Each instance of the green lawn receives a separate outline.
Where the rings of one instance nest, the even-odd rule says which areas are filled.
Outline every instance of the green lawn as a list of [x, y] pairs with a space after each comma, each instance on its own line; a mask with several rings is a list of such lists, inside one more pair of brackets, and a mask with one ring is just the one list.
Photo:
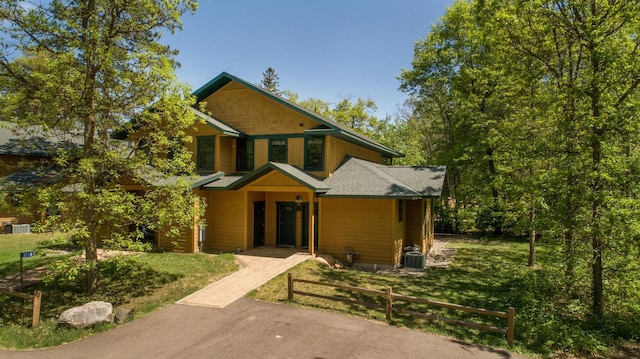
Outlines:
[[[539, 266], [532, 268], [527, 267], [528, 244], [524, 241], [510, 240], [452, 240], [447, 246], [458, 249], [454, 263], [448, 268], [428, 268], [421, 277], [376, 274], [350, 270], [333, 270], [315, 261], [308, 261], [290, 270], [296, 278], [344, 284], [372, 289], [383, 290], [387, 287], [392, 287], [394, 293], [504, 312], [512, 305], [516, 309], [515, 344], [508, 348], [504, 335], [394, 314], [392, 324], [454, 337], [473, 343], [503, 348], [531, 355], [554, 356], [562, 353], [572, 355], [599, 352], [612, 357], [614, 352], [606, 349], [628, 344], [638, 345], [630, 341], [618, 342], [615, 336], [608, 335], [604, 330], [591, 327], [588, 322], [577, 320], [579, 316], [567, 310], [554, 274], [562, 271], [555, 264], [555, 252], [552, 246], [538, 245]], [[381, 321], [385, 321], [385, 310], [368, 309], [362, 306], [296, 295], [294, 299], [295, 304]], [[394, 301], [394, 306], [436, 315], [502, 327], [506, 327], [506, 319], [481, 316], [424, 305], [402, 303]], [[250, 294], [254, 298], [267, 301], [288, 303], [286, 274], [282, 274]], [[376, 301], [376, 297], [325, 287], [296, 283], [296, 289], [326, 295], [338, 296], [367, 301]], [[383, 300], [377, 299], [377, 303], [384, 304]]]
[[[120, 306], [134, 310], [134, 318], [139, 318], [179, 299], [201, 288], [210, 282], [237, 270], [234, 256], [230, 254], [218, 255], [166, 253], [146, 253], [102, 261], [99, 270], [99, 290], [91, 296], [84, 294], [83, 277], [68, 279], [60, 278], [25, 288], [24, 292], [31, 293], [36, 290], [42, 290], [43, 294], [42, 300], [41, 323], [37, 328], [30, 329], [30, 316], [15, 314], [3, 309], [0, 316], [0, 347], [20, 349], [38, 348], [58, 345], [112, 328], [116, 324], [103, 324], [90, 329], [77, 330], [58, 327], [56, 317], [64, 310], [94, 300], [108, 301], [114, 305], [114, 310]], [[30, 268], [40, 265], [51, 264], [65, 257], [53, 257], [43, 254], [52, 252], [50, 248], [59, 248], [69, 244], [62, 240], [52, 240], [51, 235], [32, 234], [0, 236], [0, 272], [4, 275], [16, 273], [19, 267], [19, 252], [24, 251], [36, 250], [36, 256], [24, 260], [25, 268]], [[0, 296], [1, 301], [12, 301], [9, 296]]]

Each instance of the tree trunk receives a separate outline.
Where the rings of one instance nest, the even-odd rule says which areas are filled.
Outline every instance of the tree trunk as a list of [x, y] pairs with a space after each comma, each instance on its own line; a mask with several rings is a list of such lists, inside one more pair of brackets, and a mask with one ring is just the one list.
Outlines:
[[535, 245], [536, 237], [536, 229], [535, 222], [536, 214], [535, 201], [533, 201], [530, 213], [530, 217], [531, 225], [530, 223], [529, 242], [529, 247], [528, 266], [532, 268], [535, 264], [536, 258], [536, 249]]

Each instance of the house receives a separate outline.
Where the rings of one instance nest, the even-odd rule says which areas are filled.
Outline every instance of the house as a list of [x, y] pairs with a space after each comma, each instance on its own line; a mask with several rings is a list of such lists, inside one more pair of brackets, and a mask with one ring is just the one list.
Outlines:
[[14, 193], [19, 192], [23, 189], [31, 187], [54, 180], [60, 176], [60, 169], [53, 164], [53, 156], [56, 150], [62, 147], [76, 146], [82, 141], [77, 138], [50, 130], [46, 131], [36, 127], [20, 129], [18, 134], [14, 123], [2, 121], [0, 125], [0, 176], [1, 180], [0, 185], [3, 189], [3, 194], [6, 195], [5, 200], [0, 207], [0, 223], [4, 226], [8, 224], [29, 224], [39, 219], [44, 214], [38, 213], [25, 213], [20, 211]]
[[191, 134], [194, 139], [189, 145], [199, 176], [192, 184], [193, 191], [206, 200], [206, 228], [201, 232], [195, 222], [178, 240], [166, 238], [161, 231], [157, 234], [157, 245], [162, 248], [187, 252], [208, 251], [244, 251], [260, 246], [283, 246], [304, 249], [311, 253], [322, 252], [343, 260], [349, 252], [355, 253], [355, 262], [395, 266], [401, 264], [404, 246], [416, 244], [424, 254], [429, 250], [434, 236], [433, 201], [440, 197], [445, 177], [445, 166], [415, 167], [396, 167], [389, 164], [401, 154], [344, 126], [227, 73], [222, 73], [193, 93], [197, 100], [206, 104], [203, 112], [193, 109], [203, 121]]

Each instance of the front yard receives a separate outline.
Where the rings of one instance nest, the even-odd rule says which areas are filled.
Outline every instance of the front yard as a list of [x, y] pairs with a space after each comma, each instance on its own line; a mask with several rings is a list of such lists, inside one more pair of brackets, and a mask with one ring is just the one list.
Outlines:
[[[113, 327], [116, 324], [106, 324], [85, 330], [57, 328], [57, 316], [64, 310], [94, 300], [106, 301], [112, 303], [115, 309], [120, 306], [132, 309], [135, 317], [141, 317], [181, 298], [201, 288], [210, 282], [237, 270], [237, 266], [234, 256], [230, 254], [221, 255], [162, 253], [144, 253], [137, 255], [111, 258], [103, 261], [100, 266], [99, 279], [100, 283], [98, 292], [88, 297], [83, 291], [84, 287], [82, 279], [41, 283], [26, 288], [22, 291], [31, 294], [36, 290], [42, 290], [43, 294], [40, 325], [34, 329], [29, 328], [30, 316], [16, 314], [3, 309], [0, 316], [0, 347], [16, 349], [38, 348], [58, 345], [65, 342], [69, 342]], [[67, 246], [68, 242], [63, 238], [49, 234], [35, 234], [25, 235], [0, 235], [0, 277], [5, 277], [19, 272], [20, 252], [35, 251], [36, 256], [22, 260], [25, 270], [47, 265], [61, 259], [66, 255], [54, 251]], [[10, 300], [7, 296], [0, 295], [0, 300], [5, 301]]]
[[[555, 356], [570, 356], [596, 352], [607, 357], [618, 357], [623, 358], [640, 354], [637, 343], [629, 340], [620, 340], [602, 329], [593, 327], [568, 310], [558, 294], [561, 289], [554, 274], [560, 270], [555, 263], [554, 246], [543, 244], [538, 246], [539, 265], [534, 268], [527, 267], [528, 242], [515, 239], [504, 240], [474, 239], [467, 237], [448, 238], [447, 247], [458, 249], [453, 262], [448, 268], [427, 268], [422, 276], [392, 274], [388, 271], [375, 273], [351, 270], [334, 270], [316, 261], [308, 261], [292, 269], [295, 278], [343, 284], [378, 290], [392, 287], [394, 293], [497, 311], [506, 311], [509, 306], [515, 307], [515, 345], [507, 349], [530, 355]], [[392, 321], [394, 325], [455, 337], [468, 342], [494, 347], [508, 348], [504, 335], [394, 314]], [[341, 302], [296, 295], [294, 299], [294, 304], [385, 322], [385, 311]], [[481, 316], [421, 305], [411, 304], [410, 310], [468, 321], [480, 322], [499, 327], [506, 327], [506, 319]], [[253, 298], [266, 301], [287, 303], [287, 279], [284, 273], [250, 294]], [[336, 296], [373, 302], [377, 297], [332, 288], [296, 283], [296, 289], [324, 295]], [[408, 306], [394, 301], [394, 306]]]

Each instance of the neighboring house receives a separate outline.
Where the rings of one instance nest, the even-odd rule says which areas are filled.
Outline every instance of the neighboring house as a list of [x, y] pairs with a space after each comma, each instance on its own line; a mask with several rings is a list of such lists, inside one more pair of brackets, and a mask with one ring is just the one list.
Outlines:
[[429, 250], [434, 236], [433, 201], [441, 196], [445, 175], [445, 166], [415, 167], [400, 167], [388, 166], [401, 154], [340, 124], [297, 105], [227, 73], [222, 73], [193, 93], [199, 102], [204, 102], [207, 114], [194, 110], [204, 120], [191, 135], [195, 138], [190, 146], [199, 176], [193, 183], [194, 192], [206, 199], [206, 229], [203, 243], [199, 243], [199, 227], [195, 225], [176, 241], [164, 237], [161, 231], [157, 234], [158, 247], [186, 252], [209, 251], [243, 251], [260, 246], [282, 246], [308, 249], [309, 253], [322, 252], [344, 260], [348, 251], [356, 251], [355, 262], [396, 266], [401, 263], [403, 247], [413, 244], [420, 246], [423, 254]]
[[[0, 122], [0, 186], [3, 190], [5, 203], [0, 206], [0, 224], [27, 224], [40, 219], [41, 214], [36, 213], [20, 214], [13, 193], [51, 180], [59, 175], [59, 171], [53, 164], [52, 157], [58, 147], [71, 145], [73, 141], [69, 141], [67, 136], [57, 135], [51, 131], [46, 132], [39, 129], [17, 130], [11, 122]], [[15, 131], [23, 131], [19, 134]]]

